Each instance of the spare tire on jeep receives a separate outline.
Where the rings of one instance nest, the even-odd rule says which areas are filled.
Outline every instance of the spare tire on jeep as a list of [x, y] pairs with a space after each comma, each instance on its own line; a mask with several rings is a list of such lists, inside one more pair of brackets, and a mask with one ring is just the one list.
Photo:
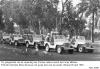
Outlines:
[[78, 52], [83, 53], [85, 52], [85, 47], [84, 49], [83, 45], [79, 45], [81, 46], [78, 46]]

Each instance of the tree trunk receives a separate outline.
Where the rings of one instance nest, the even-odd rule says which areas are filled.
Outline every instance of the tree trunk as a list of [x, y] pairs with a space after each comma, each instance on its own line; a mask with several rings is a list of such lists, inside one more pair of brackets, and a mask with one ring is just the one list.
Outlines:
[[63, 19], [64, 7], [63, 0], [61, 0], [62, 2], [62, 9], [61, 18], [60, 29], [60, 34], [62, 34], [62, 29]]
[[92, 25], [92, 33], [91, 31], [92, 37], [92, 42], [94, 42], [94, 11], [93, 13], [92, 20], [93, 18]]
[[41, 22], [39, 18], [39, 34], [41, 34]]
[[58, 24], [57, 26], [58, 21], [57, 20], [57, 16], [56, 18], [56, 31], [58, 31]]

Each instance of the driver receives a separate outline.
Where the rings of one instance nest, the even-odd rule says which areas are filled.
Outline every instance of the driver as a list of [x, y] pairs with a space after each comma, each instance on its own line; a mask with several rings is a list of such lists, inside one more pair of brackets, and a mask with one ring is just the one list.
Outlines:
[[46, 37], [46, 41], [48, 41], [49, 43], [50, 39], [50, 33], [48, 33]]

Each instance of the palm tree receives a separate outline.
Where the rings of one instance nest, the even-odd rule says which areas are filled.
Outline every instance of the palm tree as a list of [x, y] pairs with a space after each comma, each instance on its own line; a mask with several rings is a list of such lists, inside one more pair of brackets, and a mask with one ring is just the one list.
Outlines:
[[81, 12], [82, 16], [81, 16], [82, 18], [84, 11], [86, 16], [87, 17], [92, 14], [92, 34], [91, 32], [92, 36], [92, 42], [94, 42], [94, 24], [95, 26], [94, 19], [95, 21], [94, 16], [97, 15], [97, 11], [99, 7], [100, 9], [100, 1], [98, 0], [81, 0], [81, 3], [78, 4], [79, 10], [78, 11], [79, 15]]

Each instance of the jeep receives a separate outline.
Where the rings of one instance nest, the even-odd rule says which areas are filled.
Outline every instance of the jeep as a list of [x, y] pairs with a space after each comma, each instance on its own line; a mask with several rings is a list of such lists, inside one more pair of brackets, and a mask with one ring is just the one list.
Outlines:
[[56, 34], [52, 35], [54, 34], [50, 35], [46, 37], [44, 42], [45, 50], [48, 52], [52, 49], [56, 50], [58, 54], [59, 53], [60, 54], [65, 51], [69, 51], [67, 52], [72, 54], [74, 49], [72, 45], [71, 47], [71, 45], [66, 39], [64, 35], [57, 35], [59, 34], [54, 35]]
[[75, 50], [81, 53], [84, 52], [91, 52], [92, 53], [94, 49], [94, 46], [93, 48], [92, 44], [86, 42], [85, 37], [83, 36], [74, 36], [71, 41], [72, 46], [76, 49]]
[[20, 44], [25, 44], [25, 42], [23, 36], [19, 34], [12, 34], [10, 40], [10, 44], [15, 44], [13, 45], [18, 46]]

